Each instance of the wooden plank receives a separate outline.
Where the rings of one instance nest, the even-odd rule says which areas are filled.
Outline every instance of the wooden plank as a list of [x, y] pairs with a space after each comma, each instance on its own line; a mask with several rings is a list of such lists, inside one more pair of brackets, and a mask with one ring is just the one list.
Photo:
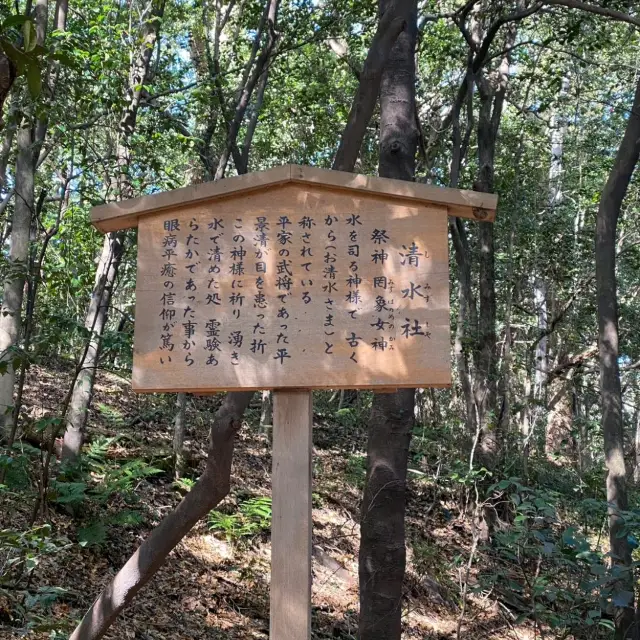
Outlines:
[[278, 391], [274, 393], [273, 416], [272, 523], [271, 587], [270, 598], [270, 640], [309, 640], [311, 633], [311, 582], [312, 530], [312, 394], [308, 391], [288, 392]]
[[212, 203], [224, 198], [232, 197], [290, 182], [302, 184], [319, 189], [330, 188], [359, 193], [382, 196], [388, 199], [410, 201], [421, 204], [444, 205], [450, 215], [490, 222], [494, 220], [497, 203], [496, 195], [363, 175], [295, 165], [286, 165], [263, 171], [237, 176], [214, 182], [208, 182], [166, 192], [98, 206], [91, 209], [91, 221], [101, 232], [108, 232], [137, 226], [140, 217], [166, 210], [201, 203]]
[[456, 189], [425, 184], [324, 169], [306, 166], [291, 165], [291, 180], [296, 182], [341, 188], [348, 190], [372, 193], [389, 197], [405, 199], [426, 204], [438, 204], [447, 206], [449, 215], [489, 222], [494, 222], [498, 198], [495, 194]]
[[147, 214], [215, 200], [233, 195], [239, 195], [262, 188], [289, 182], [291, 174], [291, 165], [285, 165], [264, 171], [246, 174], [213, 182], [206, 182], [164, 192], [97, 206], [91, 209], [91, 222], [104, 233], [138, 226], [139, 217]]
[[[133, 389], [140, 392], [257, 389], [415, 387], [450, 385], [449, 279], [447, 220], [442, 207], [409, 206], [367, 194], [327, 191], [320, 195], [300, 185], [290, 184], [226, 201], [212, 211], [203, 203], [143, 219], [139, 229], [133, 379]], [[260, 249], [254, 226], [259, 218], [269, 225], [265, 247]], [[290, 243], [281, 244], [279, 234], [283, 215], [289, 219]], [[406, 262], [410, 246], [416, 246], [416, 264]], [[383, 250], [387, 257], [383, 262], [374, 260], [373, 255]], [[223, 226], [216, 231], [208, 228], [214, 219]], [[373, 239], [375, 231], [385, 234], [380, 242]], [[299, 226], [307, 216], [311, 229]], [[420, 290], [410, 297], [411, 282]], [[165, 230], [171, 223], [180, 228], [174, 232]], [[289, 290], [282, 283], [287, 277], [292, 282]], [[162, 275], [170, 262], [172, 275]], [[242, 276], [233, 270], [242, 262]], [[167, 263], [167, 248], [175, 254]]]

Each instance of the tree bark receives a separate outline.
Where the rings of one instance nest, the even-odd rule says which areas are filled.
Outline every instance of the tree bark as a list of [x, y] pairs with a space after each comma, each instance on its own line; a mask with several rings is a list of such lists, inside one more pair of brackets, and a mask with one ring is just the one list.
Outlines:
[[360, 80], [332, 167], [334, 170], [352, 171], [357, 160], [366, 130], [374, 110], [380, 89], [384, 68], [393, 46], [416, 7], [414, 0], [396, 0], [392, 2], [382, 0], [380, 19], [361, 73]]
[[[563, 198], [562, 185], [564, 142], [567, 129], [567, 121], [562, 111], [564, 102], [569, 89], [569, 79], [565, 76], [562, 80], [558, 98], [559, 104], [552, 115], [550, 125], [551, 156], [548, 177], [548, 217], [553, 218], [557, 208], [562, 202]], [[539, 273], [534, 279], [534, 303], [537, 316], [537, 326], [539, 334], [543, 337], [537, 342], [534, 362], [535, 370], [535, 379], [534, 397], [539, 403], [533, 412], [535, 421], [539, 413], [538, 407], [542, 405], [548, 380], [549, 362], [549, 343], [547, 334], [549, 322], [548, 297], [548, 287], [544, 275]], [[553, 442], [558, 441], [557, 434], [557, 415], [552, 417], [553, 409], [547, 417], [545, 440], [545, 448], [547, 453], [552, 455], [560, 452], [553, 449]], [[572, 414], [572, 403], [565, 403], [563, 414], [567, 415], [567, 407]], [[558, 385], [561, 381], [553, 381]], [[561, 364], [560, 357], [557, 362]]]
[[19, 340], [22, 323], [21, 314], [29, 254], [31, 221], [34, 204], [34, 188], [35, 168], [33, 156], [33, 130], [31, 118], [25, 117], [19, 125], [17, 132], [17, 149], [15, 183], [15, 204], [11, 221], [12, 226], [9, 257], [10, 269], [4, 284], [2, 306], [0, 312], [0, 357], [2, 362], [6, 364], [6, 372], [0, 376], [0, 416], [5, 434], [11, 425], [15, 371], [12, 361], [17, 355], [15, 349]]
[[[80, 363], [80, 372], [76, 381], [66, 418], [66, 429], [63, 442], [62, 457], [65, 462], [72, 463], [77, 460], [83, 443], [85, 426], [92, 397], [93, 387], [99, 361], [102, 337], [107, 321], [111, 298], [124, 248], [125, 232], [111, 232], [105, 236], [90, 302], [85, 321], [85, 328], [90, 331], [89, 344]], [[119, 140], [116, 153], [118, 197], [124, 199], [133, 197], [134, 193], [129, 174], [130, 155], [127, 142], [135, 130], [138, 112], [142, 96], [142, 88], [150, 79], [150, 63], [157, 40], [164, 9], [164, 0], [155, 0], [149, 7], [149, 11], [143, 15], [141, 23], [141, 44], [130, 69], [126, 103], [119, 125]]]
[[[494, 227], [492, 223], [478, 222], [479, 286], [478, 329], [475, 354], [476, 362], [473, 390], [480, 436], [480, 451], [483, 464], [489, 468], [494, 467], [500, 452], [502, 436], [499, 432], [497, 418], [495, 414], [497, 390], [495, 262]], [[494, 187], [494, 167], [497, 140], [509, 76], [510, 58], [508, 53], [503, 56], [493, 78], [489, 78], [485, 71], [477, 66], [482, 60], [478, 59], [474, 62], [476, 83], [480, 101], [477, 132], [478, 156], [478, 170], [473, 189], [483, 192], [492, 192]], [[515, 24], [509, 24], [504, 48], [509, 49], [515, 42], [517, 30]], [[480, 48], [484, 49], [492, 31], [490, 26]], [[517, 7], [521, 8], [523, 4], [520, 0]]]
[[[35, 200], [34, 191], [37, 158], [33, 109], [29, 102], [17, 130], [17, 146], [15, 184], [15, 202], [12, 220], [9, 257], [10, 267], [4, 285], [2, 306], [0, 310], [0, 362], [6, 363], [6, 372], [0, 376], [0, 423], [3, 435], [8, 436], [12, 423], [15, 370], [12, 362], [16, 356], [15, 350], [20, 338], [22, 323], [22, 303], [28, 267], [30, 240], [30, 232]], [[44, 46], [47, 22], [47, 0], [37, 0], [34, 12], [37, 45]]]
[[177, 410], [174, 422], [173, 455], [174, 463], [174, 477], [177, 479], [181, 478], [184, 472], [185, 465], [184, 448], [185, 423], [186, 403], [186, 393], [177, 393], [176, 406]]
[[262, 428], [273, 425], [273, 401], [272, 392], [267, 390], [263, 390], [261, 397], [261, 406], [260, 427]]
[[[574, 399], [573, 376], [576, 368], [570, 368], [564, 373], [554, 377], [549, 381], [548, 400], [548, 412], [545, 435], [545, 453], [550, 459], [554, 460], [559, 456], [563, 462], [573, 459], [576, 452], [576, 444], [572, 434], [572, 428], [574, 420]], [[559, 356], [559, 365], [563, 364], [568, 358], [566, 351]]]
[[[361, 514], [361, 538], [359, 556], [360, 609], [359, 640], [399, 640], [401, 636], [402, 588], [406, 562], [405, 533], [405, 519], [406, 479], [409, 447], [414, 421], [415, 389], [403, 389], [393, 394], [374, 394], [367, 449], [367, 472]], [[412, 181], [414, 178], [418, 134], [415, 118], [415, 52], [417, 32], [417, 3], [413, 2], [403, 29], [398, 36], [382, 73], [380, 92], [380, 145], [379, 176]], [[393, 4], [382, 0], [380, 7], [382, 21]]]
[[236, 392], [227, 394], [211, 427], [209, 449], [205, 471], [192, 489], [179, 504], [177, 508], [165, 517], [100, 594], [71, 636], [69, 640], [96, 640], [102, 638], [119, 614], [158, 570], [172, 550], [197, 522], [226, 497], [230, 489], [230, 477], [235, 437], [241, 425], [242, 417], [252, 397], [253, 392]]
[[619, 353], [618, 310], [616, 272], [616, 247], [617, 225], [623, 200], [640, 154], [640, 80], [635, 91], [633, 107], [628, 120], [625, 132], [608, 179], [601, 196], [596, 223], [596, 238], [595, 249], [597, 304], [598, 313], [600, 384], [605, 460], [607, 470], [606, 489], [608, 506], [609, 538], [613, 566], [621, 573], [616, 586], [617, 591], [625, 591], [631, 594], [631, 600], [628, 606], [615, 608], [615, 639], [620, 640], [638, 637], [638, 630], [634, 623], [634, 580], [630, 545], [626, 533], [623, 513], [628, 507], [623, 426], [622, 396], [618, 361]]
[[84, 325], [90, 335], [75, 383], [66, 418], [66, 430], [64, 435], [61, 458], [64, 462], [71, 463], [77, 461], [84, 439], [84, 430], [93, 393], [93, 388], [100, 355], [101, 340], [108, 317], [108, 312], [120, 262], [124, 249], [125, 232], [115, 232], [106, 235], [96, 274], [92, 297]]

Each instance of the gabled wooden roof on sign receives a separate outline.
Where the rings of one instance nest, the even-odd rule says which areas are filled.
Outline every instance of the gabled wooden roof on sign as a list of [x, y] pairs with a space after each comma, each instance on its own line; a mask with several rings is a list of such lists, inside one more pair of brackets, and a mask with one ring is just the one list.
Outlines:
[[106, 204], [94, 207], [91, 212], [91, 222], [103, 233], [137, 226], [140, 217], [193, 204], [218, 200], [290, 183], [334, 190], [342, 190], [346, 195], [356, 193], [393, 199], [446, 206], [449, 215], [490, 222], [494, 220], [497, 203], [497, 195], [465, 190], [461, 190], [405, 181], [289, 164], [264, 171], [246, 174], [217, 181], [198, 184], [174, 190]]

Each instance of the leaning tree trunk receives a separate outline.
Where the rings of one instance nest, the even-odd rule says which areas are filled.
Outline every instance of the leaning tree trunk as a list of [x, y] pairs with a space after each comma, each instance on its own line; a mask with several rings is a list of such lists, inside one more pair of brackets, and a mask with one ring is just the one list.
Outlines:
[[242, 417], [252, 397], [253, 392], [235, 392], [227, 395], [211, 427], [208, 457], [204, 473], [174, 511], [165, 517], [105, 588], [86, 614], [71, 636], [69, 640], [97, 640], [103, 636], [119, 614], [158, 570], [171, 551], [199, 520], [218, 504], [229, 493], [231, 467], [235, 436], [241, 425]]
[[415, 0], [398, 0], [394, 2], [384, 2], [382, 13], [361, 73], [359, 85], [350, 110], [345, 128], [332, 166], [333, 170], [352, 171], [356, 163], [367, 128], [376, 104], [385, 66], [396, 41], [410, 17], [415, 6]]
[[[279, 0], [269, 0], [267, 11], [267, 35], [265, 44], [250, 75], [240, 91], [232, 119], [228, 126], [227, 139], [225, 146], [220, 156], [214, 179], [218, 180], [224, 177], [228, 161], [236, 144], [239, 131], [254, 90], [262, 74], [266, 72], [266, 67], [275, 50], [278, 37], [276, 29], [277, 16], [279, 5]], [[240, 173], [245, 172], [247, 168], [243, 156], [238, 159], [236, 170]]]
[[[103, 333], [108, 319], [108, 313], [112, 294], [124, 249], [125, 234], [121, 231], [109, 233], [105, 236], [90, 303], [85, 320], [85, 328], [90, 332], [89, 343], [79, 364], [79, 374], [76, 380], [67, 414], [62, 456], [65, 461], [71, 463], [77, 460], [80, 453], [97, 370]], [[141, 29], [142, 40], [139, 51], [133, 59], [130, 71], [126, 105], [119, 124], [120, 136], [116, 154], [118, 191], [120, 198], [130, 198], [134, 196], [129, 173], [130, 160], [128, 142], [134, 132], [143, 89], [150, 76], [150, 65], [164, 10], [164, 0], [155, 0], [149, 7], [149, 13], [143, 16]]]
[[607, 471], [606, 488], [608, 508], [609, 538], [613, 568], [619, 576], [616, 581], [617, 599], [624, 605], [615, 607], [615, 639], [620, 640], [639, 637], [638, 629], [634, 624], [634, 579], [630, 544], [625, 529], [624, 512], [628, 507], [624, 442], [622, 396], [618, 361], [619, 355], [618, 314], [616, 270], [616, 248], [617, 224], [623, 200], [640, 154], [640, 80], [636, 89], [633, 106], [614, 164], [602, 193], [596, 223], [596, 242], [595, 251], [597, 302], [598, 312], [600, 384], [605, 460]]
[[90, 336], [75, 383], [67, 415], [67, 424], [62, 447], [62, 461], [71, 462], [77, 460], [84, 438], [84, 428], [93, 393], [93, 386], [99, 358], [101, 338], [107, 321], [110, 302], [124, 248], [125, 235], [122, 231], [106, 234], [96, 274], [92, 298], [84, 325]]
[[[367, 449], [367, 470], [361, 515], [361, 540], [359, 554], [360, 612], [359, 625], [360, 640], [399, 640], [401, 636], [402, 590], [406, 561], [405, 534], [405, 505], [406, 479], [409, 447], [414, 420], [415, 389], [404, 389], [391, 394], [374, 394]], [[380, 149], [379, 174], [384, 177], [413, 180], [418, 136], [415, 118], [415, 51], [417, 31], [417, 4], [414, 3], [404, 28], [398, 37], [383, 71], [380, 93]], [[392, 3], [383, 0], [380, 7], [383, 12]]]

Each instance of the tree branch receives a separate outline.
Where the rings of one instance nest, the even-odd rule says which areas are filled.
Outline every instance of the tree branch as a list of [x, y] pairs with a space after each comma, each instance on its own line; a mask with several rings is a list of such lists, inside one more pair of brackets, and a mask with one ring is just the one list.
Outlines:
[[553, 6], [562, 6], [576, 9], [610, 18], [616, 21], [624, 22], [640, 27], [640, 19], [629, 15], [623, 12], [582, 1], [583, 0], [544, 0], [543, 4]]

